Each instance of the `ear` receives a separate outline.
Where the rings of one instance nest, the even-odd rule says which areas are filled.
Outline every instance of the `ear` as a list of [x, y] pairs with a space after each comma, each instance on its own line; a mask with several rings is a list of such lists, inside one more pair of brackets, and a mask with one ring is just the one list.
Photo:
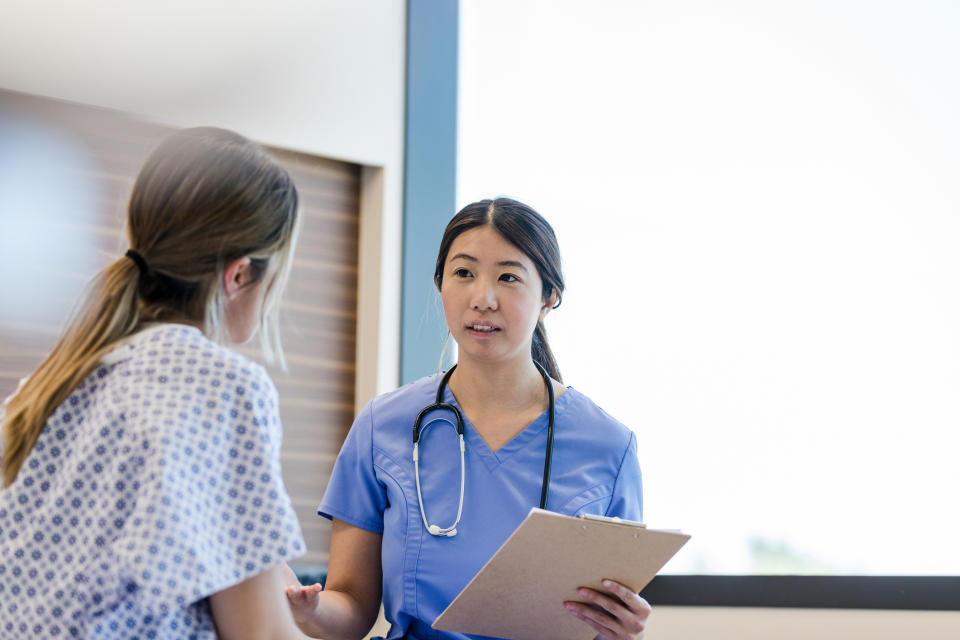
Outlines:
[[558, 306], [560, 298], [556, 289], [553, 289], [549, 297], [543, 302], [539, 316], [539, 320], [542, 322], [550, 311]]
[[224, 272], [223, 279], [223, 287], [225, 296], [228, 300], [234, 297], [239, 290], [250, 281], [252, 275], [251, 262], [249, 256], [245, 256], [235, 260], [229, 264]]

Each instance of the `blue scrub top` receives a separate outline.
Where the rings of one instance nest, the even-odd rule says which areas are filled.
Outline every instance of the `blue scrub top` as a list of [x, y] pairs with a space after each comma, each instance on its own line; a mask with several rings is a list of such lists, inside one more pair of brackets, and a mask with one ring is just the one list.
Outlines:
[[[383, 600], [387, 620], [392, 624], [387, 638], [460, 639], [481, 637], [431, 630], [431, 624], [525, 518], [531, 508], [539, 505], [546, 444], [548, 416], [546, 411], [498, 451], [492, 452], [465, 416], [466, 474], [462, 516], [456, 537], [434, 537], [425, 530], [419, 508], [412, 456], [412, 429], [417, 413], [435, 400], [440, 374], [419, 380], [372, 400], [357, 417], [339, 454], [318, 513], [382, 535]], [[641, 480], [635, 435], [575, 389], [569, 387], [556, 399], [553, 459], [547, 509], [568, 515], [593, 514], [642, 521]], [[456, 430], [445, 421], [456, 422], [448, 412], [436, 412], [425, 418], [419, 446], [421, 490], [428, 521], [441, 527], [450, 526], [456, 518], [460, 484], [460, 458]], [[457, 405], [452, 393], [446, 388], [443, 401]], [[558, 601], [558, 615], [566, 615]]]

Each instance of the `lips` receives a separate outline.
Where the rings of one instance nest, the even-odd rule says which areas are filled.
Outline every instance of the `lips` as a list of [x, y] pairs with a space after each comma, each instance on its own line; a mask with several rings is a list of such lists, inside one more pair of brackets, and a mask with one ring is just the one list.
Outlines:
[[474, 322], [476, 323], [467, 324], [466, 328], [471, 331], [486, 334], [492, 333], [500, 330], [500, 328], [488, 322]]

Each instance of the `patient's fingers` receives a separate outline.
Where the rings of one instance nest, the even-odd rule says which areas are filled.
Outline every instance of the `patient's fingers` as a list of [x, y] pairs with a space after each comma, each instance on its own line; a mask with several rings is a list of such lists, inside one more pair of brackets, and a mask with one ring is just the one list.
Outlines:
[[292, 603], [299, 604], [304, 603], [322, 591], [322, 585], [315, 583], [307, 586], [288, 586], [285, 591], [288, 598]]

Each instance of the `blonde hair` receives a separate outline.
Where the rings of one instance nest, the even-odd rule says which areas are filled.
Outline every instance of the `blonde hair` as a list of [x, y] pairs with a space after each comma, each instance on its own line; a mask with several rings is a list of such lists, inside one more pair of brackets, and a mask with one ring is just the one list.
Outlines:
[[260, 320], [260, 340], [265, 359], [285, 365], [278, 328], [279, 300], [288, 278], [299, 223], [298, 194], [290, 176], [256, 145], [236, 133], [216, 128], [197, 128], [178, 132], [162, 142], [146, 161], [135, 182], [128, 207], [127, 238], [139, 258], [122, 257], [103, 269], [87, 286], [72, 317], [49, 355], [6, 405], [3, 428], [2, 487], [12, 484], [52, 413], [89, 374], [115, 343], [137, 331], [144, 323], [169, 321], [196, 324], [213, 340], [224, 343], [226, 336], [222, 283], [225, 267], [239, 258], [250, 257], [255, 282], [267, 277]]

